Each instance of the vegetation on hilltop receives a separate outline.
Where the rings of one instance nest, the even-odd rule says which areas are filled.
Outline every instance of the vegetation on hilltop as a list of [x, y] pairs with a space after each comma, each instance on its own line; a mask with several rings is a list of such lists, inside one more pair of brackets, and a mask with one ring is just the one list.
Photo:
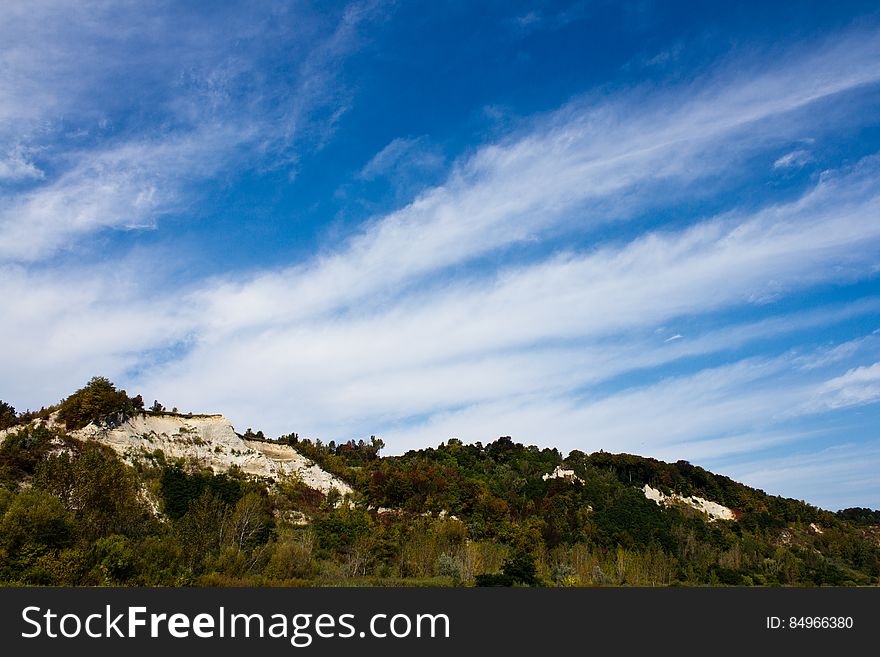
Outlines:
[[8, 428], [17, 424], [18, 418], [15, 408], [9, 404], [1, 400], [0, 401], [0, 430]]
[[84, 427], [92, 422], [116, 415], [129, 415], [138, 410], [142, 410], [144, 405], [140, 395], [130, 399], [125, 390], [116, 390], [115, 386], [108, 378], [97, 376], [91, 379], [86, 385], [61, 402], [58, 413], [58, 420], [64, 423], [68, 430], [73, 430]]
[[[798, 501], [769, 495], [683, 461], [668, 463], [633, 455], [573, 452], [564, 457], [558, 450], [524, 446], [504, 437], [484, 445], [454, 440], [399, 456], [380, 457], [381, 439], [322, 444], [291, 434], [278, 439], [350, 482], [357, 492], [344, 504], [333, 494], [326, 497], [295, 479], [274, 482], [250, 477], [233, 468], [222, 475], [203, 470], [196, 464], [169, 459], [158, 449], [126, 464], [107, 446], [70, 437], [61, 425], [23, 424], [10, 406], [13, 428], [0, 442], [0, 583], [42, 585], [495, 585], [876, 585], [880, 579], [880, 512], [861, 508], [832, 513]], [[108, 381], [97, 377], [61, 403], [59, 412], [70, 428], [132, 412], [140, 405]], [[646, 483], [665, 492], [705, 497], [734, 509], [738, 520], [712, 522], [689, 506], [659, 507], [639, 490]], [[575, 471], [576, 479], [542, 478], [559, 465]], [[247, 431], [245, 438], [266, 440], [261, 432]]]

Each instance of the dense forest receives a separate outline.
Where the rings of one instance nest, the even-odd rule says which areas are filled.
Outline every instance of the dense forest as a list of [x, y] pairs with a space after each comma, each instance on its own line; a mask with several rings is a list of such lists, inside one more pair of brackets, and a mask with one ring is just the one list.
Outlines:
[[[273, 481], [249, 476], [234, 468], [220, 474], [155, 450], [125, 461], [99, 441], [77, 439], [71, 432], [92, 422], [109, 422], [134, 412], [162, 413], [161, 403], [145, 410], [143, 402], [98, 376], [58, 405], [20, 414], [0, 401], [0, 582], [6, 585], [269, 586], [427, 585], [431, 586], [756, 585], [877, 585], [880, 580], [880, 512], [862, 508], [832, 512], [758, 491], [684, 461], [672, 464], [628, 454], [560, 452], [519, 444], [504, 436], [485, 445], [452, 441], [399, 456], [381, 457], [381, 439], [322, 444], [291, 434], [277, 439], [352, 484], [354, 495], [323, 494], [293, 477]], [[659, 506], [641, 491], [645, 484], [664, 492], [700, 496], [732, 508], [737, 519], [712, 521], [687, 505]], [[571, 478], [544, 478], [558, 466], [575, 471]], [[262, 433], [247, 430], [248, 439], [266, 440]]]

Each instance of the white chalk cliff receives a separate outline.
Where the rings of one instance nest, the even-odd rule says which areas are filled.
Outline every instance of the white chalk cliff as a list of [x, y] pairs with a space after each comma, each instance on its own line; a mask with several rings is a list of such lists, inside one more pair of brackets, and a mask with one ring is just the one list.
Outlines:
[[166, 457], [192, 459], [216, 472], [224, 472], [236, 465], [246, 473], [262, 477], [279, 479], [287, 475], [295, 475], [305, 484], [326, 494], [335, 489], [343, 495], [353, 493], [352, 488], [342, 480], [324, 470], [289, 446], [244, 439], [236, 433], [230, 421], [221, 415], [185, 415], [173, 413], [148, 413], [140, 412], [117, 423], [92, 424], [68, 434], [75, 438], [96, 440], [111, 447], [125, 459], [130, 461], [142, 454], [162, 450]]
[[678, 494], [666, 495], [659, 490], [645, 484], [642, 490], [647, 498], [654, 501], [659, 505], [664, 506], [670, 506], [676, 504], [682, 504], [691, 507], [708, 515], [710, 522], [717, 520], [736, 520], [735, 515], [733, 511], [727, 507], [715, 502], [696, 496], [682, 496]]

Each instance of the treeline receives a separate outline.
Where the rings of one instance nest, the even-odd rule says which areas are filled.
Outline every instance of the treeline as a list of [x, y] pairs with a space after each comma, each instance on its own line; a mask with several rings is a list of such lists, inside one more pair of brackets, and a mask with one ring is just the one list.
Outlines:
[[[166, 413], [165, 407], [156, 399], [149, 408], [145, 408], [144, 401], [140, 394], [130, 397], [125, 390], [117, 390], [116, 386], [106, 377], [96, 376], [91, 378], [87, 384], [57, 404], [42, 408], [38, 411], [28, 410], [20, 413], [10, 404], [0, 399], [0, 430], [26, 425], [36, 420], [48, 420], [53, 414], [56, 421], [65, 425], [66, 430], [71, 431], [82, 428], [93, 422], [103, 422], [123, 419], [137, 412]], [[178, 409], [174, 408], [171, 413], [177, 413]]]
[[[402, 456], [383, 458], [356, 472], [355, 484], [370, 504], [422, 513], [448, 511], [462, 519], [470, 538], [505, 546], [512, 554], [527, 552], [536, 560], [539, 575], [546, 581], [574, 581], [578, 583], [782, 585], [863, 584], [876, 583], [880, 574], [880, 543], [875, 532], [863, 526], [876, 522], [877, 514], [868, 510], [848, 510], [833, 514], [800, 501], [772, 496], [683, 461], [672, 464], [628, 454], [572, 452], [565, 458], [556, 450], [520, 445], [505, 437], [491, 443], [466, 445], [454, 439], [437, 447], [413, 451]], [[645, 484], [684, 495], [695, 495], [717, 501], [735, 510], [737, 520], [712, 522], [688, 506], [661, 508], [639, 490]], [[541, 479], [558, 465], [574, 471], [578, 479]]]
[[278, 438], [276, 442], [289, 445], [327, 471], [346, 479], [352, 479], [357, 477], [357, 470], [379, 459], [379, 453], [385, 446], [384, 441], [372, 435], [368, 443], [362, 439], [356, 441], [352, 439], [348, 441], [337, 443], [332, 440], [324, 444], [320, 439], [312, 440], [308, 438], [301, 439], [297, 433], [291, 433]]
[[26, 585], [130, 585], [134, 586], [379, 584], [404, 583], [452, 584], [474, 576], [474, 568], [493, 567], [502, 557], [495, 546], [468, 545], [463, 524], [456, 520], [392, 514], [381, 516], [360, 504], [334, 506], [322, 494], [293, 479], [270, 485], [236, 470], [217, 475], [191, 464], [167, 459], [160, 450], [141, 456], [133, 467], [123, 463], [112, 449], [92, 441], [83, 442], [67, 437], [62, 430], [39, 425], [25, 427], [6, 436], [0, 444], [0, 583]]
[[[128, 467], [109, 448], [68, 438], [62, 430], [30, 425], [6, 436], [0, 445], [0, 579], [6, 583], [46, 585], [336, 585], [340, 584], [617, 585], [725, 584], [738, 585], [873, 584], [880, 573], [880, 550], [867, 531], [874, 512], [856, 513], [856, 522], [809, 507], [802, 516], [821, 525], [821, 534], [801, 522], [763, 524], [742, 522], [765, 511], [743, 511], [739, 522], [708, 522], [693, 510], [657, 507], [620, 470], [635, 457], [573, 454], [564, 460], [556, 451], [522, 446], [504, 438], [484, 446], [450, 443], [398, 457], [376, 458], [354, 469], [358, 494], [348, 504], [332, 505], [323, 495], [292, 479], [270, 485], [235, 470], [218, 475], [152, 452]], [[559, 464], [575, 469], [581, 481], [541, 478]], [[756, 509], [770, 504], [770, 498], [755, 490]], [[667, 468], [647, 460], [643, 467]]]
[[57, 421], [65, 424], [67, 430], [75, 430], [86, 426], [94, 421], [102, 421], [115, 416], [127, 416], [144, 409], [144, 403], [140, 394], [130, 398], [125, 390], [117, 390], [114, 384], [105, 377], [95, 376], [85, 386], [57, 404], [49, 407], [44, 407], [35, 412], [29, 410], [19, 414], [12, 405], [0, 400], [0, 430], [25, 425], [37, 419], [47, 419], [55, 412]]
[[[464, 444], [458, 440], [392, 457], [381, 457], [382, 440], [321, 443], [291, 434], [278, 439], [348, 481], [357, 492], [344, 501], [337, 493], [326, 497], [297, 480], [267, 481], [251, 477], [234, 468], [221, 475], [167, 456], [158, 450], [134, 457], [131, 466], [102, 444], [72, 439], [65, 430], [95, 421], [110, 422], [143, 409], [142, 401], [99, 377], [39, 417], [55, 412], [68, 425], [26, 421], [9, 406], [0, 404], [0, 416], [7, 431], [0, 445], [0, 583], [39, 585], [401, 585], [556, 586], [597, 585], [876, 585], [880, 579], [880, 512], [860, 507], [831, 513], [796, 500], [772, 496], [686, 462], [668, 463], [632, 455], [573, 451], [565, 457], [557, 450], [520, 445], [506, 436], [487, 444]], [[713, 522], [687, 506], [661, 508], [639, 490], [646, 483], [665, 492], [709, 498], [733, 509], [738, 520]], [[575, 478], [543, 478], [558, 466], [574, 471]], [[262, 433], [247, 430], [245, 439], [266, 440]]]

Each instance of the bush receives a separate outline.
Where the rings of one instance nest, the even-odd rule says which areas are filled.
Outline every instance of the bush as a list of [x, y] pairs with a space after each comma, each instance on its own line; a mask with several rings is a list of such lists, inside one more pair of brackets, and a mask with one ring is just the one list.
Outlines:
[[507, 560], [502, 564], [502, 574], [511, 578], [516, 582], [529, 586], [536, 586], [540, 583], [537, 577], [536, 570], [535, 560], [533, 556], [527, 552], [523, 551], [517, 551]]
[[463, 567], [460, 559], [446, 553], [442, 553], [438, 558], [437, 565], [437, 575], [445, 577], [450, 577], [457, 581], [461, 580]]
[[313, 560], [314, 542], [314, 533], [310, 528], [299, 531], [290, 531], [283, 534], [275, 545], [264, 574], [270, 578], [276, 580], [305, 579], [312, 577], [316, 570], [316, 565]]
[[25, 477], [33, 474], [40, 461], [48, 451], [50, 447], [50, 441], [54, 435], [44, 425], [24, 427], [17, 431], [6, 436], [0, 444], [0, 482], [6, 483], [14, 488], [18, 481]]
[[480, 574], [475, 577], [475, 585], [478, 587], [512, 587], [515, 582], [514, 578], [508, 575], [501, 573], [503, 574]]
[[95, 540], [94, 547], [99, 571], [104, 584], [117, 584], [125, 581], [132, 570], [135, 558], [129, 539], [123, 535], [114, 534]]
[[49, 556], [70, 543], [72, 531], [71, 519], [60, 501], [48, 493], [34, 490], [27, 490], [18, 494], [10, 501], [0, 522], [0, 577], [4, 582], [48, 583], [45, 577], [35, 577], [34, 567], [41, 558]]
[[557, 563], [552, 569], [551, 576], [554, 583], [561, 586], [571, 586], [578, 581], [578, 573], [574, 567], [567, 563]]

